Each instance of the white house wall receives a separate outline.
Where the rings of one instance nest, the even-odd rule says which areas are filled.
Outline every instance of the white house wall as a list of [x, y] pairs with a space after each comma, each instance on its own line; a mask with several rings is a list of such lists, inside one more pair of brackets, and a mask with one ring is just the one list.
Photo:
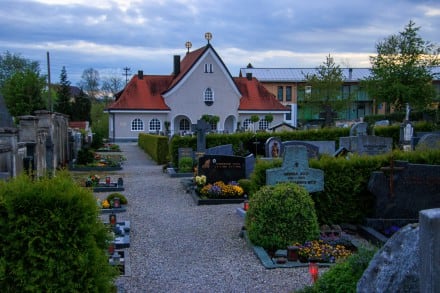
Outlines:
[[[222, 64], [211, 51], [208, 51], [193, 67], [174, 89], [165, 96], [165, 102], [171, 108], [170, 117], [170, 121], [173, 121], [176, 116], [185, 116], [190, 119], [191, 124], [195, 124], [202, 116], [206, 114], [219, 116], [220, 120], [218, 123], [218, 131], [222, 131], [227, 117], [231, 116], [238, 117], [237, 109], [239, 105], [240, 95], [235, 86], [232, 79], [224, 68]], [[207, 106], [204, 101], [204, 93], [207, 88], [211, 88], [213, 92], [214, 102], [211, 106]], [[204, 64], [213, 64], [213, 73], [204, 73]]]
[[[121, 112], [112, 112], [109, 116], [109, 137], [115, 141], [132, 141], [137, 140], [140, 133], [152, 133], [149, 129], [149, 124], [152, 119], [157, 118], [161, 123], [161, 127], [160, 131], [165, 131], [164, 122], [169, 120], [167, 118], [167, 113], [144, 113], [140, 112], [136, 113], [125, 113]], [[132, 131], [131, 129], [132, 121], [137, 118], [142, 120], [144, 127], [142, 131]]]

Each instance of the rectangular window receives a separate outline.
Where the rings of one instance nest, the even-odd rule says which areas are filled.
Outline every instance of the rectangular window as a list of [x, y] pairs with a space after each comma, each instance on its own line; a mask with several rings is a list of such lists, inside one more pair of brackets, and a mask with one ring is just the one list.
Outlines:
[[279, 101], [283, 101], [283, 93], [284, 95], [283, 91], [283, 87], [282, 86], [278, 86], [278, 88], [277, 97]]
[[305, 86], [305, 97], [306, 99], [310, 98], [312, 90], [312, 87], [310, 86]]
[[292, 87], [290, 86], [286, 86], [286, 101], [292, 101]]
[[204, 72], [207, 73], [213, 73], [213, 64], [204, 64]]
[[289, 109], [289, 113], [286, 113], [285, 116], [285, 120], [288, 121], [292, 120], [291, 109], [291, 105], [287, 105], [285, 106]]

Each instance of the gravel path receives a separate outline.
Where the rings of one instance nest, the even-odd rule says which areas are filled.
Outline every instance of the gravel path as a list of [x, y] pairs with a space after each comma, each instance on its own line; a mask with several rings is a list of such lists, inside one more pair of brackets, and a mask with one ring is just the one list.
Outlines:
[[265, 269], [242, 237], [238, 237], [244, 220], [235, 213], [240, 204], [222, 205], [207, 205], [197, 206], [189, 195], [184, 192], [179, 178], [171, 178], [162, 172], [162, 168], [153, 161], [134, 143], [121, 143], [120, 146], [127, 160], [119, 174], [123, 177], [125, 190], [123, 194], [128, 198], [127, 212], [118, 214], [118, 220], [129, 220], [131, 224], [131, 245], [129, 249], [131, 275], [118, 277], [117, 283], [121, 291], [130, 292], [292, 292], [312, 283], [307, 268]]

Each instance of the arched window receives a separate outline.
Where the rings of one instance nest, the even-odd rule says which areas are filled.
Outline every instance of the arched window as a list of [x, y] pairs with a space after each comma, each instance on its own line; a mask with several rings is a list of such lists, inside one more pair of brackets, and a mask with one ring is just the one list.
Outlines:
[[144, 129], [144, 125], [142, 120], [138, 118], [134, 118], [136, 119], [132, 120], [131, 125], [131, 131], [143, 131]]
[[182, 131], [189, 131], [190, 129], [190, 123], [188, 119], [184, 118], [180, 120], [179, 125], [179, 130]]
[[204, 92], [204, 101], [207, 106], [211, 106], [213, 104], [214, 100], [214, 96], [213, 92], [211, 88], [206, 88]]
[[245, 119], [243, 122], [243, 127], [246, 131], [252, 124], [252, 123], [250, 119]]
[[262, 120], [259, 120], [259, 130], [264, 130], [268, 129], [268, 125], [269, 125], [268, 121], [264, 119], [260, 119]]
[[152, 131], [160, 131], [161, 127], [161, 124], [159, 119], [154, 118], [150, 120], [149, 125], [149, 130]]

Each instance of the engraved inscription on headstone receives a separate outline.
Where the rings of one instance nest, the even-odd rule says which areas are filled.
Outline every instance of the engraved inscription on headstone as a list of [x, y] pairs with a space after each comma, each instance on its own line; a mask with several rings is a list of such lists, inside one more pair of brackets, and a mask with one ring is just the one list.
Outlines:
[[310, 192], [316, 192], [324, 190], [324, 171], [317, 169], [308, 168], [308, 158], [306, 146], [294, 145], [296, 146], [287, 146], [284, 151], [282, 167], [270, 169], [266, 170], [266, 185], [274, 185], [283, 182], [292, 182], [302, 186]]
[[245, 157], [238, 156], [216, 155], [205, 155], [199, 158], [198, 167], [198, 175], [205, 175], [207, 178], [207, 183], [214, 183], [218, 181], [222, 181], [227, 184], [232, 181], [237, 181], [246, 178], [246, 166]]

